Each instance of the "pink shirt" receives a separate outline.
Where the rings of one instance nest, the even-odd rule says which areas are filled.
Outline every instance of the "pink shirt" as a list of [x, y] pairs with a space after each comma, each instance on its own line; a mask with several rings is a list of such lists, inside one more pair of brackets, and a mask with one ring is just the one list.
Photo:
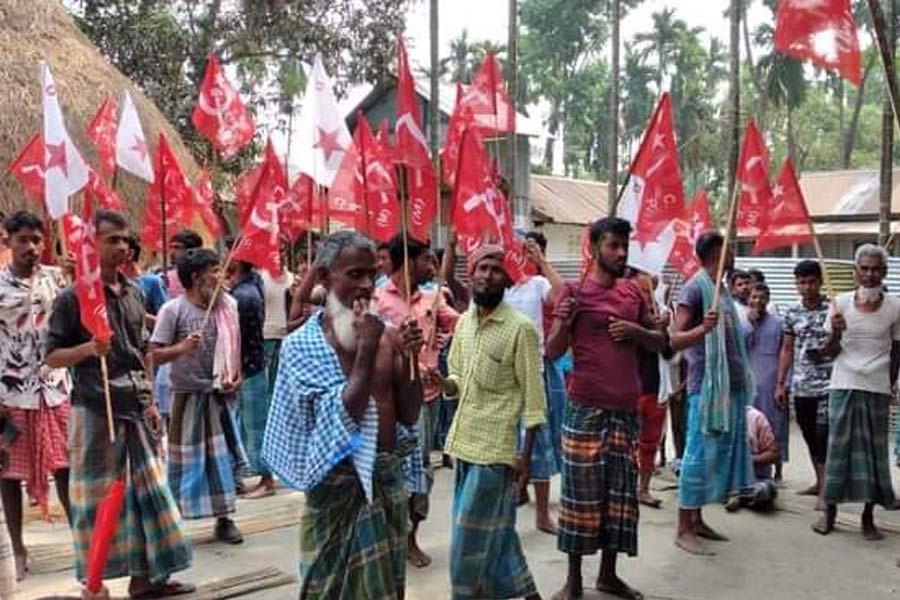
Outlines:
[[578, 303], [572, 329], [571, 345], [574, 361], [574, 368], [571, 383], [570, 396], [573, 403], [584, 406], [614, 410], [635, 410], [640, 388], [637, 347], [634, 342], [617, 342], [612, 340], [607, 329], [612, 315], [622, 320], [640, 323], [644, 321], [649, 310], [644, 296], [634, 280], [618, 279], [611, 288], [605, 288], [589, 276], [579, 293], [577, 283], [569, 283], [563, 297], [577, 296]]
[[772, 448], [776, 441], [772, 428], [764, 414], [752, 406], [748, 406], [746, 415], [748, 426], [748, 435], [751, 454], [756, 455], [766, 452]]
[[[434, 305], [436, 292], [416, 290], [412, 293], [411, 304], [408, 304], [392, 280], [389, 279], [386, 285], [375, 290], [375, 299], [378, 313], [398, 328], [411, 313], [417, 320], [426, 342], [420, 353], [419, 364], [421, 369], [437, 369], [441, 346], [436, 336], [432, 338], [435, 320], [430, 314]], [[446, 334], [453, 332], [460, 315], [444, 302], [440, 301], [436, 309], [437, 315], [437, 332]], [[440, 386], [426, 386], [424, 390], [424, 401], [431, 402], [441, 394]], [[433, 339], [433, 343], [428, 342]]]

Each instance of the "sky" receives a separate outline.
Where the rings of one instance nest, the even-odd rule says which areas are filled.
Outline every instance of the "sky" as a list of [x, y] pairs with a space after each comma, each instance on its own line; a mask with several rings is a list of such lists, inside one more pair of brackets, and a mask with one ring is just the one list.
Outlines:
[[[449, 54], [449, 43], [464, 30], [468, 30], [470, 40], [476, 41], [484, 39], [505, 43], [507, 38], [508, 12], [508, 0], [441, 0], [440, 5], [439, 26], [442, 57]], [[626, 16], [622, 23], [622, 40], [629, 41], [636, 33], [650, 30], [652, 22], [652, 14], [668, 7], [675, 7], [676, 17], [682, 19], [691, 27], [700, 26], [724, 41], [729, 38], [729, 23], [724, 13], [729, 0], [645, 0]], [[411, 39], [410, 55], [422, 65], [427, 65], [429, 61], [429, 2], [425, 0], [416, 0], [409, 11], [407, 19], [407, 34]], [[764, 20], [770, 18], [770, 12], [760, 3], [753, 3], [749, 17], [751, 29]]]

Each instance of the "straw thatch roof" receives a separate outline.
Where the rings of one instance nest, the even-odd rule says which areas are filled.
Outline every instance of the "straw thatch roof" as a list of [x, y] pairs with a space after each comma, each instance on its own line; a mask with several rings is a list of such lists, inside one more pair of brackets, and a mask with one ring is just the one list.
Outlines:
[[[5, 174], [8, 166], [31, 136], [42, 131], [40, 84], [40, 60], [47, 60], [53, 72], [68, 130], [85, 157], [95, 168], [99, 166], [96, 154], [86, 138], [84, 130], [105, 97], [110, 92], [119, 97], [124, 89], [130, 92], [142, 121], [149, 148], [154, 150], [160, 131], [168, 138], [188, 177], [193, 181], [200, 171], [177, 133], [150, 99], [104, 58], [92, 43], [78, 28], [71, 17], [58, 0], [4, 0], [0, 5], [0, 166]], [[119, 176], [118, 190], [129, 209], [135, 224], [139, 223], [147, 185], [127, 174]], [[0, 210], [7, 211], [34, 206], [23, 197], [21, 188], [14, 178], [4, 177], [0, 187]]]

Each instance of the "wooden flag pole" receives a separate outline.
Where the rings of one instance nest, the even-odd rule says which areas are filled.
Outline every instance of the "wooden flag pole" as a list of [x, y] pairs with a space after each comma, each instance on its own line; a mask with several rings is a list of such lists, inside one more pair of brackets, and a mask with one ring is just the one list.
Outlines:
[[[406, 169], [405, 165], [399, 165], [399, 174], [401, 210], [401, 234], [403, 247], [404, 275], [404, 280], [407, 306], [410, 306], [411, 300], [411, 283], [409, 263], [408, 240], [408, 221], [407, 208], [408, 202], [406, 184]], [[415, 380], [415, 371], [416, 357], [411, 353], [409, 357], [410, 367], [410, 381]]]
[[812, 237], [814, 248], [821, 267], [824, 285], [825, 285], [828, 298], [832, 300], [837, 296], [830, 277], [822, 248], [818, 237], [816, 233], [811, 219], [808, 219], [809, 230]]
[[712, 310], [718, 311], [719, 300], [721, 293], [722, 279], [724, 275], [725, 264], [729, 246], [731, 242], [732, 234], [737, 211], [737, 207], [741, 188], [740, 181], [736, 179], [733, 191], [726, 224], [726, 229], [720, 257], [716, 275], [716, 286], [712, 306]]
[[102, 381], [106, 406], [107, 420], [109, 438], [110, 444], [115, 443], [116, 438], [114, 425], [112, 403], [109, 385], [109, 378], [107, 361], [105, 355], [99, 356], [101, 371]]
[[227, 271], [233, 261], [236, 251], [242, 240], [242, 234], [239, 234], [234, 240], [232, 247], [227, 256], [226, 261], [222, 269], [222, 274], [218, 281], [205, 312], [199, 331], [204, 332], [210, 317], [213, 309], [219, 296], [224, 288]]

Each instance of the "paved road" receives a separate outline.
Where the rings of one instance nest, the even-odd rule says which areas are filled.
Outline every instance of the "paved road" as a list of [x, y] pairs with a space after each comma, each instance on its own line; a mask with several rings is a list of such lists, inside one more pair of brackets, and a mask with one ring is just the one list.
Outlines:
[[[826, 539], [813, 534], [809, 526], [815, 518], [811, 500], [796, 496], [793, 491], [808, 484], [809, 469], [804, 449], [799, 444], [799, 435], [793, 435], [792, 462], [786, 469], [788, 489], [782, 495], [780, 512], [763, 516], [744, 511], [732, 516], [717, 506], [707, 510], [709, 524], [733, 538], [731, 542], [717, 545], [718, 555], [710, 558], [691, 557], [676, 549], [672, 542], [675, 522], [674, 491], [659, 492], [666, 502], [663, 510], [643, 510], [640, 531], [640, 557], [621, 561], [621, 576], [652, 599], [691, 600], [711, 599], [746, 600], [808, 599], [824, 600], [900, 598], [900, 570], [893, 565], [900, 554], [900, 513], [876, 512], [876, 518], [895, 531], [879, 542], [865, 542], [854, 527], [845, 525]], [[194, 567], [183, 575], [183, 579], [199, 583], [270, 566], [295, 574], [297, 561], [297, 526], [248, 536], [244, 546], [205, 545], [197, 547]], [[452, 473], [443, 469], [437, 473], [432, 518], [423, 527], [423, 546], [435, 559], [428, 569], [408, 571], [408, 600], [442, 600], [449, 597], [447, 556]], [[556, 550], [555, 539], [534, 530], [532, 507], [524, 507], [519, 514], [519, 530], [530, 565], [545, 599], [562, 585], [565, 575], [565, 557]], [[18, 597], [28, 599], [78, 591], [69, 572], [30, 577]], [[299, 495], [282, 492], [275, 499], [239, 502], [238, 514], [264, 513], [284, 504], [299, 504]], [[30, 540], [65, 542], [67, 533], [62, 525], [29, 525]], [[297, 585], [264, 591], [245, 597], [263, 600], [297, 598]], [[600, 561], [595, 557], [585, 560], [585, 582], [591, 582]], [[113, 583], [114, 592], [124, 592], [125, 581]], [[588, 593], [585, 598], [605, 598], [600, 594]]]

